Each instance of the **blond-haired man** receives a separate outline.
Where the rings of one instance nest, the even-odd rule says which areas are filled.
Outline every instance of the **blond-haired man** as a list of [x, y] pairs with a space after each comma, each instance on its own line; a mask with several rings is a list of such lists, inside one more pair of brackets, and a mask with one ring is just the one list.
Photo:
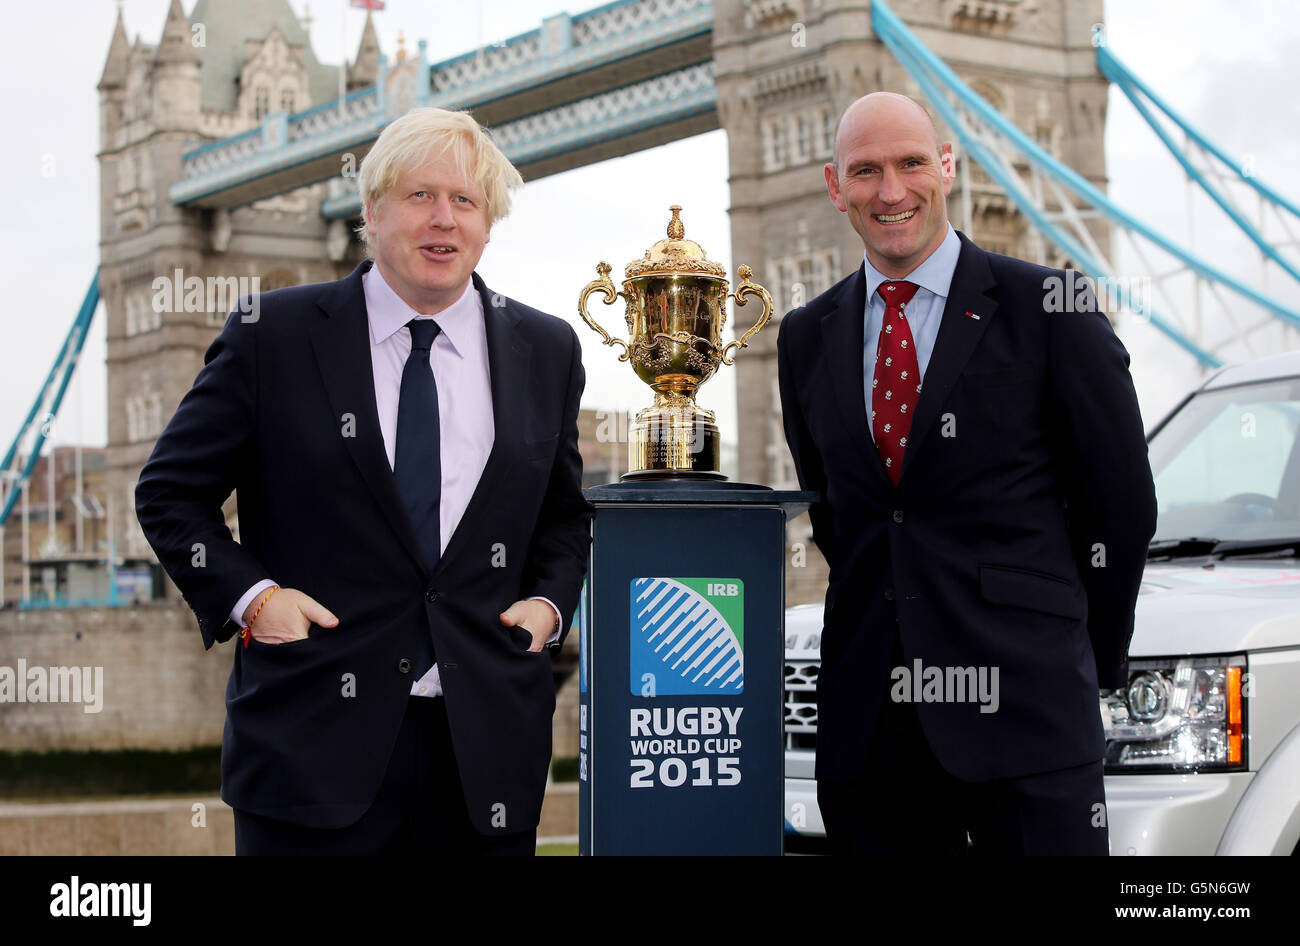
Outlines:
[[[236, 846], [239, 853], [532, 853], [549, 761], [554, 694], [550, 654], [567, 632], [583, 579], [592, 509], [582, 496], [576, 415], [585, 379], [577, 337], [569, 324], [488, 290], [474, 270], [521, 177], [469, 114], [422, 107], [387, 126], [359, 171], [368, 259], [342, 280], [266, 293], [253, 323], [231, 315], [139, 478], [136, 512], [150, 544], [195, 611], [206, 647], [236, 636], [222, 757], [222, 796], [236, 811]], [[242, 542], [232, 541], [220, 507], [233, 488], [238, 494]]]

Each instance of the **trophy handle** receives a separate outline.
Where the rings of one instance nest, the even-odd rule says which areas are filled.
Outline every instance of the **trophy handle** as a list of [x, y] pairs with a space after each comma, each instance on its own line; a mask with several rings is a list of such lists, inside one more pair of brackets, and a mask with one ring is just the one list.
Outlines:
[[735, 360], [727, 356], [733, 347], [738, 349], [746, 347], [749, 339], [767, 324], [772, 313], [772, 300], [768, 291], [763, 287], [751, 281], [752, 269], [746, 265], [739, 266], [738, 274], [742, 281], [734, 293], [727, 294], [735, 300], [737, 306], [744, 306], [746, 302], [745, 295], [758, 295], [763, 302], [764, 310], [761, 316], [740, 338], [729, 343], [721, 350], [720, 357], [723, 364], [731, 366]]
[[591, 316], [587, 311], [586, 305], [588, 297], [595, 291], [604, 294], [604, 303], [611, 306], [621, 294], [617, 291], [609, 276], [611, 269], [609, 262], [601, 261], [597, 268], [600, 277], [588, 283], [581, 292], [578, 305], [579, 313], [586, 323], [601, 336], [605, 345], [622, 345], [623, 351], [617, 360], [626, 362], [630, 356], [630, 347], [626, 341], [610, 336]]

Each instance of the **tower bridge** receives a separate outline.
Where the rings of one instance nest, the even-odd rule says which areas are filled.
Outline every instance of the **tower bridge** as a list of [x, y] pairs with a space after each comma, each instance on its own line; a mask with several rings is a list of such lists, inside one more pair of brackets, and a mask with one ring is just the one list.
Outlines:
[[[29, 474], [19, 461], [38, 452], [101, 299], [108, 331], [107, 507], [126, 562], [153, 563], [133, 515], [135, 480], [173, 408], [189, 388], [225, 311], [156, 311], [153, 280], [178, 269], [201, 278], [257, 275], [262, 289], [341, 278], [362, 258], [355, 170], [384, 125], [415, 106], [470, 108], [529, 181], [719, 128], [727, 133], [732, 258], [750, 262], [781, 313], [827, 288], [857, 265], [863, 250], [855, 232], [828, 210], [820, 167], [831, 155], [836, 117], [858, 96], [881, 88], [902, 91], [929, 104], [944, 135], [957, 141], [959, 176], [949, 201], [954, 224], [990, 250], [1078, 268], [1100, 279], [1116, 273], [1111, 243], [1123, 239], [1137, 246], [1161, 292], [1184, 273], [1196, 299], [1234, 294], [1246, 301], [1221, 318], [1167, 299], [1119, 299], [1175, 343], [1170, 352], [1208, 366], [1270, 348], [1295, 346], [1300, 312], [1208, 264], [1107, 198], [1104, 138], [1109, 83], [1154, 104], [1139, 107], [1167, 145], [1177, 136], [1157, 124], [1172, 121], [1199, 155], [1182, 163], [1224, 208], [1234, 208], [1231, 187], [1247, 186], [1290, 227], [1297, 208], [1232, 171], [1230, 158], [1179, 118], [1104, 47], [1103, 0], [618, 0], [582, 13], [551, 15], [525, 32], [445, 60], [430, 62], [426, 40], [385, 54], [369, 15], [354, 57], [341, 65], [320, 64], [288, 0], [197, 0], [189, 13], [172, 0], [157, 43], [130, 42], [119, 11], [100, 83], [101, 263], [54, 368], [5, 462], [0, 530]], [[740, 479], [793, 487], [794, 474], [782, 433], [775, 365], [775, 330], [757, 335], [737, 365]], [[1293, 252], [1277, 249], [1272, 262], [1288, 280], [1297, 270]], [[190, 42], [200, 23], [207, 43]]]

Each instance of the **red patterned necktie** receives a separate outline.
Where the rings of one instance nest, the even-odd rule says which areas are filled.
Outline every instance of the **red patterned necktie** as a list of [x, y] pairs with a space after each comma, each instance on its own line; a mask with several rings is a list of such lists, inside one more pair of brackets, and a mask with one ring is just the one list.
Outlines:
[[872, 390], [872, 432], [891, 482], [897, 486], [912, 418], [921, 387], [921, 379], [913, 336], [905, 314], [905, 307], [919, 287], [913, 283], [901, 280], [882, 282], [877, 290], [886, 304], [882, 328], [878, 340]]

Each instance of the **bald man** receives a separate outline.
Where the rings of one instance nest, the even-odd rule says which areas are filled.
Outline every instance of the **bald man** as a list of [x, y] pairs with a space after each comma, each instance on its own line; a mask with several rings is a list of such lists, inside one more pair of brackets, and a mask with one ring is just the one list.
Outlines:
[[785, 432], [802, 487], [822, 494], [810, 511], [814, 539], [830, 565], [819, 678], [818, 799], [830, 843], [838, 852], [881, 854], [1104, 854], [1108, 852], [1098, 688], [1123, 685], [1134, 606], [1157, 511], [1143, 428], [1125, 351], [1081, 276], [984, 251], [949, 225], [946, 201], [954, 180], [955, 158], [922, 107], [905, 96], [881, 91], [854, 102], [839, 120], [833, 161], [824, 167], [829, 197], [863, 241], [864, 262], [852, 275], [784, 318], [779, 333], [779, 373]]

